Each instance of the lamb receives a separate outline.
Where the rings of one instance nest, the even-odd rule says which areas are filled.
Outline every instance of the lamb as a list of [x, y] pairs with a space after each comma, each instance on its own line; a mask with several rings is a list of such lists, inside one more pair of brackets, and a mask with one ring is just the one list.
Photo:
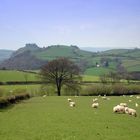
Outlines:
[[102, 99], [106, 100], [108, 98], [105, 96], [103, 96]]
[[70, 102], [69, 106], [70, 104], [70, 107], [75, 107], [75, 102]]
[[135, 106], [138, 107], [139, 106], [138, 103], [135, 103]]
[[127, 107], [127, 103], [120, 103], [120, 107], [121, 106]]
[[67, 102], [72, 102], [72, 99], [70, 98], [66, 99], [69, 101]]
[[132, 100], [129, 100], [129, 102], [132, 102]]
[[131, 108], [125, 107], [125, 113], [133, 116], [137, 117], [137, 113], [136, 110]]
[[48, 95], [44, 95], [42, 97], [44, 98]]
[[125, 107], [120, 105], [116, 105], [118, 106], [113, 107], [113, 112], [120, 113], [125, 113]]
[[136, 96], [137, 99], [140, 99], [140, 96]]
[[98, 108], [99, 107], [99, 103], [93, 103], [92, 106], [94, 108]]
[[96, 97], [94, 100], [93, 98], [93, 103], [98, 101], [98, 99]]

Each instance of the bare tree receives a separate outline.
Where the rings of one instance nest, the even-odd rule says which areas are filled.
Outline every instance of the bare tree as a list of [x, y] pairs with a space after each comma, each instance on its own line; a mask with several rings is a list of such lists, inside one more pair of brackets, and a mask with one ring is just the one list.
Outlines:
[[81, 77], [79, 74], [79, 70], [78, 66], [73, 63], [73, 62], [66, 58], [58, 58], [60, 59], [56, 59], [49, 62], [42, 68], [40, 74], [43, 81], [56, 86], [58, 96], [61, 96], [61, 90], [63, 86], [64, 86], [75, 89], [77, 87], [78, 87]]

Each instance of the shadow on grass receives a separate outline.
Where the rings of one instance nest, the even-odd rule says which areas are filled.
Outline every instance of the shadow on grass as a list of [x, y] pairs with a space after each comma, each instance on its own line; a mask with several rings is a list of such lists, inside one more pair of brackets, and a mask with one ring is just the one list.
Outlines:
[[0, 112], [6, 112], [13, 108], [15, 105], [13, 104], [10, 105], [2, 108], [0, 108]]

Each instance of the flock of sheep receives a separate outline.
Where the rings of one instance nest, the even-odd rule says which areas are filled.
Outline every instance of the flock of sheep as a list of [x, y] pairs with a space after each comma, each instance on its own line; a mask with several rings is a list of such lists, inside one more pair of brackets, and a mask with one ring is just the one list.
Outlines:
[[[135, 109], [131, 108], [128, 107], [127, 103], [121, 103], [113, 107], [113, 112], [115, 113], [128, 114], [132, 116], [135, 116], [136, 118], [137, 114], [137, 113]], [[98, 108], [99, 106], [98, 98], [94, 98], [93, 101], [93, 102], [91, 106], [93, 108]], [[68, 100], [70, 108], [71, 107], [75, 107], [76, 105], [77, 104], [73, 101], [72, 100], [71, 98], [66, 99]], [[110, 100], [110, 99], [108, 96], [107, 98], [105, 94], [102, 98], [102, 99], [106, 100]], [[138, 103], [135, 103], [135, 107], [138, 107], [139, 106]], [[140, 96], [136, 96], [137, 99], [140, 99]], [[133, 101], [129, 99], [128, 101], [131, 102]], [[133, 97], [133, 95], [130, 95], [130, 97]]]

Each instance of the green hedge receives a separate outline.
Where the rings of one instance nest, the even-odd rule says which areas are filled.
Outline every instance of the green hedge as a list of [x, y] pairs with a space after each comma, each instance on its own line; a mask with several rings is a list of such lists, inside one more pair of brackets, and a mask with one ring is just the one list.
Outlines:
[[83, 90], [81, 94], [81, 95], [86, 96], [92, 96], [103, 95], [114, 96], [127, 95], [136, 94], [140, 94], [140, 86], [138, 85], [129, 85], [117, 84], [109, 85], [100, 84], [96, 85], [88, 86], [84, 89]]
[[25, 94], [12, 95], [7, 97], [0, 97], [0, 108], [4, 108], [12, 104], [14, 104], [22, 100], [29, 99], [30, 97], [31, 96], [27, 93], [23, 93]]

